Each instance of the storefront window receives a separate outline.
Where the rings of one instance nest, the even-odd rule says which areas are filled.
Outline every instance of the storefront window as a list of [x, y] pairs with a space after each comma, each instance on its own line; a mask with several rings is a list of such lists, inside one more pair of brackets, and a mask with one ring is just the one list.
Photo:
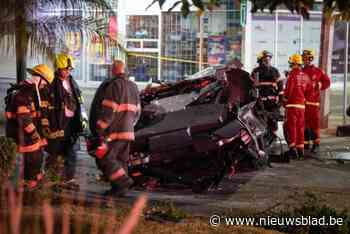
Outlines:
[[99, 37], [92, 40], [89, 46], [88, 57], [89, 66], [88, 68], [89, 70], [88, 81], [102, 81], [106, 79], [110, 76], [110, 69], [113, 59], [118, 57], [118, 45], [113, 41], [111, 41], [107, 38], [101, 38]]
[[72, 72], [72, 76], [77, 80], [83, 80], [82, 63], [81, 58], [82, 60], [83, 46], [83, 39], [82, 35], [80, 31], [72, 31], [66, 33], [64, 48], [66, 48], [67, 53], [71, 55], [74, 59], [74, 69]]
[[[303, 19], [302, 21], [301, 16], [281, 12], [277, 12], [273, 15], [266, 13], [257, 13], [252, 16], [252, 64], [256, 64], [257, 55], [263, 50], [268, 50], [274, 54], [272, 61], [272, 64], [276, 66], [281, 73], [290, 69], [289, 67], [288, 60], [291, 55], [295, 53], [299, 53], [304, 49], [312, 49], [316, 52], [315, 63], [318, 64], [319, 57], [318, 55], [320, 44], [321, 16], [320, 14], [312, 14], [309, 20]], [[276, 19], [276, 13], [277, 15], [277, 22]]]
[[[264, 50], [267, 50], [273, 53], [275, 52], [274, 46], [275, 44], [275, 16], [270, 14], [257, 13], [252, 16], [252, 43], [251, 41], [252, 49], [251, 64], [254, 66], [257, 62], [257, 57], [260, 52]], [[275, 55], [272, 60], [273, 64], [275, 60]]]
[[109, 64], [90, 64], [89, 71], [90, 69], [90, 81], [103, 81], [109, 77], [110, 77], [111, 65]]
[[140, 39], [158, 39], [158, 16], [127, 16], [127, 38]]
[[[344, 83], [345, 75], [345, 58], [346, 36], [346, 22], [342, 21], [335, 22], [334, 31], [333, 49], [332, 64], [332, 78], [330, 96], [330, 110], [331, 114], [330, 118], [332, 122], [332, 124], [337, 125], [343, 124], [343, 110], [344, 106], [343, 101]], [[347, 101], [348, 105], [350, 102], [350, 96], [348, 91]], [[349, 58], [349, 62], [348, 71], [350, 71], [350, 55]], [[350, 39], [348, 43], [350, 46]], [[346, 88], [348, 89], [349, 83]]]
[[224, 5], [219, 9], [221, 10], [209, 12], [205, 15], [204, 20], [205, 31], [208, 35], [207, 42], [207, 51], [208, 63], [213, 65], [218, 64], [224, 64], [231, 60], [235, 58], [241, 59], [242, 29], [239, 24], [239, 19], [240, 11], [233, 8], [227, 8], [232, 5]]
[[156, 80], [158, 75], [158, 54], [156, 53], [150, 53], [146, 55], [148, 56], [143, 56], [141, 53], [140, 56], [133, 55], [129, 55], [127, 58], [127, 62], [128, 70], [130, 76], [134, 77], [135, 81], [140, 82], [146, 82], [150, 80], [148, 79]]
[[295, 53], [299, 53], [301, 49], [301, 39], [300, 22], [301, 24], [300, 17], [302, 17], [298, 15], [286, 14], [278, 13], [278, 27], [277, 48], [277, 52], [275, 56], [277, 57], [277, 67], [280, 72], [288, 71], [289, 67], [288, 60], [291, 55]]
[[158, 48], [158, 41], [143, 41], [143, 48], [154, 49]]
[[171, 81], [176, 81], [182, 79], [187, 75], [194, 74], [197, 70], [197, 42], [198, 22], [198, 18], [196, 14], [192, 13], [185, 18], [181, 14], [180, 12], [164, 12], [162, 15], [162, 46], [161, 51], [163, 57], [174, 59], [178, 59], [178, 61], [174, 61], [162, 60], [161, 75], [161, 79]]
[[317, 14], [319, 15], [311, 15], [309, 20], [303, 20], [302, 31], [302, 36], [303, 40], [302, 41], [302, 45], [303, 49], [311, 49], [316, 52], [315, 53], [314, 63], [317, 64], [319, 63], [319, 56], [320, 44], [321, 24], [321, 18], [322, 18], [321, 14]]
[[136, 49], [141, 48], [141, 42], [139, 41], [128, 41], [127, 44], [127, 48], [132, 49], [138, 48]]

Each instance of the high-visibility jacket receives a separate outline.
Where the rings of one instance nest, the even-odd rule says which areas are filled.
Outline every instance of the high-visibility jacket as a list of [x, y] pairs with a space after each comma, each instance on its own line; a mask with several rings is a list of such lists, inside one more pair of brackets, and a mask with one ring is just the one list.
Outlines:
[[119, 140], [130, 141], [134, 140], [134, 125], [140, 113], [140, 102], [138, 89], [135, 83], [126, 79], [122, 73], [116, 77], [104, 81], [97, 90], [91, 106], [90, 115], [90, 130], [93, 135], [102, 137], [108, 141], [114, 141]]
[[284, 97], [286, 101], [285, 103], [285, 107], [291, 107], [305, 109], [305, 101], [307, 93], [310, 92], [311, 86], [310, 80], [307, 74], [304, 73], [301, 69], [302, 68], [295, 68], [289, 73], [286, 86], [284, 93]]
[[309, 77], [311, 81], [311, 85], [312, 87], [306, 96], [306, 105], [311, 104], [309, 105], [319, 106], [320, 104], [320, 91], [326, 89], [330, 87], [330, 78], [319, 68], [313, 65], [309, 65], [311, 66], [306, 66], [303, 68], [303, 72], [307, 74]]
[[[55, 78], [50, 88], [50, 97], [49, 114], [50, 128], [49, 139], [54, 140], [60, 140], [74, 138], [78, 138], [79, 134], [83, 131], [82, 120], [87, 117], [85, 110], [83, 106], [83, 99], [81, 91], [78, 85], [71, 75], [69, 78], [69, 82], [71, 91], [70, 93], [65, 90], [63, 86], [63, 81], [59, 78], [56, 72]], [[74, 112], [73, 117], [67, 117], [65, 111], [66, 108]]]
[[251, 76], [255, 83], [260, 86], [260, 93], [263, 97], [283, 95], [283, 82], [280, 78], [280, 74], [277, 68], [276, 68], [272, 66], [268, 66], [260, 65], [253, 70]]
[[[6, 119], [16, 118], [17, 122], [17, 130], [18, 132], [16, 142], [18, 146], [18, 152], [23, 153], [29, 153], [34, 152], [40, 150], [47, 145], [47, 141], [44, 136], [44, 130], [48, 128], [48, 120], [46, 115], [47, 111], [46, 110], [49, 102], [45, 99], [45, 95], [40, 95], [40, 102], [37, 94], [35, 85], [27, 82], [23, 82], [23, 84], [16, 94], [14, 98], [12, 110], [14, 112], [6, 112]], [[40, 94], [42, 94], [44, 90], [41, 90]]]

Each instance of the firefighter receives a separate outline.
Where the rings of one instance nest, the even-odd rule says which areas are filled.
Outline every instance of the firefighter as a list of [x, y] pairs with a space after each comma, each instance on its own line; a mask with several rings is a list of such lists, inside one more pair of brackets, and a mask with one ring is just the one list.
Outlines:
[[36, 187], [43, 178], [42, 170], [43, 156], [43, 148], [47, 145], [47, 141], [44, 136], [44, 132], [48, 127], [47, 116], [44, 116], [45, 111], [41, 111], [48, 107], [48, 103], [46, 97], [48, 86], [53, 81], [54, 75], [52, 70], [46, 64], [41, 64], [27, 70], [32, 76], [31, 80], [26, 80], [20, 83], [17, 93], [15, 94], [11, 103], [12, 112], [6, 112], [6, 116], [9, 120], [11, 117], [17, 119], [17, 138], [18, 152], [23, 154], [24, 160], [24, 179], [27, 183], [25, 184], [31, 189]]
[[312, 88], [310, 92], [306, 97], [305, 110], [305, 149], [309, 149], [311, 143], [313, 143], [312, 147], [311, 152], [315, 153], [318, 152], [320, 141], [320, 91], [330, 88], [330, 78], [319, 68], [313, 65], [312, 62], [314, 58], [314, 52], [311, 50], [304, 50], [302, 54], [303, 61], [304, 63], [303, 72], [308, 75], [311, 81]]
[[287, 157], [297, 158], [302, 159], [304, 156], [304, 128], [305, 98], [307, 93], [310, 92], [310, 82], [309, 78], [302, 70], [302, 58], [300, 54], [295, 54], [289, 57], [289, 62], [291, 69], [287, 79], [287, 82], [284, 94], [284, 99], [285, 101], [284, 106], [286, 109], [286, 123], [287, 141], [289, 145], [289, 151], [285, 153]]
[[51, 86], [50, 107], [49, 117], [50, 125], [50, 131], [48, 145], [48, 149], [50, 156], [47, 162], [49, 168], [55, 168], [58, 156], [63, 156], [64, 160], [64, 168], [63, 179], [64, 183], [74, 186], [78, 186], [74, 178], [76, 167], [77, 156], [76, 152], [77, 148], [76, 143], [80, 134], [87, 128], [88, 120], [83, 104], [83, 100], [82, 95], [77, 83], [73, 78], [71, 74], [74, 67], [72, 57], [66, 54], [60, 54], [56, 56], [55, 63], [55, 77]]
[[139, 93], [136, 84], [128, 80], [125, 72], [124, 63], [119, 60], [115, 60], [112, 66], [112, 78], [105, 80], [97, 90], [91, 106], [89, 127], [92, 135], [98, 139], [98, 144], [95, 155], [98, 168], [103, 172], [105, 178], [107, 178], [111, 184], [112, 189], [108, 192], [115, 196], [124, 195], [125, 193], [133, 183], [132, 179], [128, 176], [127, 166], [127, 162], [129, 158], [129, 150], [130, 142], [134, 140], [134, 126], [140, 114], [140, 106]]
[[[255, 83], [255, 85], [259, 91], [259, 98], [262, 102], [264, 109], [270, 112], [279, 114], [280, 102], [282, 101], [283, 93], [283, 82], [281, 78], [280, 79], [280, 74], [277, 68], [271, 66], [272, 53], [265, 50], [258, 55], [257, 60], [258, 66], [252, 71], [251, 76]], [[271, 129], [274, 134], [278, 131], [278, 123], [276, 118], [268, 118], [268, 123], [269, 129]]]

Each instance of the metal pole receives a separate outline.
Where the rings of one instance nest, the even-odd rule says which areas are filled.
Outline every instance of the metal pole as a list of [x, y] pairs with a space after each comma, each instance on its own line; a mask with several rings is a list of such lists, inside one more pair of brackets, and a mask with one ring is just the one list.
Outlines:
[[343, 123], [346, 124], [346, 118], [347, 100], [347, 89], [348, 71], [348, 61], [349, 43], [348, 45], [349, 39], [349, 22], [347, 22], [346, 25], [346, 30], [345, 47], [345, 60], [344, 62], [345, 66], [344, 71], [345, 69], [344, 80], [343, 98]]
[[200, 17], [199, 15], [199, 24], [200, 30], [199, 51], [200, 49], [199, 54], [199, 71], [202, 71], [203, 67], [203, 44], [204, 40], [203, 39], [204, 35], [204, 31], [203, 16], [204, 12], [203, 15], [202, 13]]
[[25, 80], [26, 78], [26, 71], [27, 53], [27, 49], [28, 39], [26, 31], [26, 18], [23, 13], [25, 8], [25, 1], [23, 0], [19, 0], [21, 1], [17, 1], [17, 6], [15, 12], [15, 23], [16, 29], [15, 27], [16, 53], [16, 67], [17, 83], [21, 83], [20, 82]]
[[300, 49], [300, 54], [302, 54], [303, 48], [303, 22], [304, 24], [303, 18], [304, 17], [300, 16], [300, 32], [299, 30], [300, 36], [300, 42], [299, 47], [300, 45], [299, 49], [300, 47], [299, 51]]
[[275, 14], [275, 27], [274, 44], [274, 66], [277, 67], [278, 63], [278, 58], [277, 54], [278, 46], [278, 11], [276, 11]]
[[160, 12], [158, 16], [159, 17], [158, 20], [158, 75], [158, 80], [162, 80], [161, 77], [161, 69], [162, 63], [161, 58], [162, 36], [162, 12]]

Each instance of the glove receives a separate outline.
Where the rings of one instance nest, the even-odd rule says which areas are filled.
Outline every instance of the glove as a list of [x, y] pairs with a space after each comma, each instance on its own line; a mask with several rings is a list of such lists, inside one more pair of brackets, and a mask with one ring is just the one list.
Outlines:
[[101, 159], [105, 156], [108, 151], [108, 145], [106, 141], [102, 138], [93, 136], [90, 136], [86, 138], [87, 150], [89, 154], [90, 155], [99, 159]]
[[100, 159], [105, 158], [103, 157], [107, 154], [108, 150], [108, 147], [106, 143], [104, 142], [103, 141], [101, 145], [97, 147], [96, 152], [96, 154], [95, 152], [97, 158]]
[[38, 142], [40, 140], [40, 136], [36, 130], [31, 136], [31, 137], [34, 142]]
[[81, 123], [82, 129], [83, 131], [87, 129], [88, 125], [88, 120], [84, 118], [85, 119], [82, 119]]

